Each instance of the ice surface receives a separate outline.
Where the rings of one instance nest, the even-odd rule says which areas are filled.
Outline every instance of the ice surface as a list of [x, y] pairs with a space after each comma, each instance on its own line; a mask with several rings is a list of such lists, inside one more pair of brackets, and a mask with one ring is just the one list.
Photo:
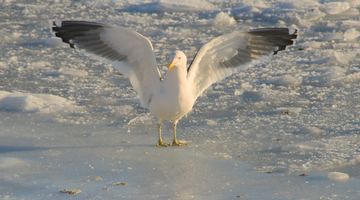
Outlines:
[[[307, 199], [358, 200], [360, 183], [360, 123], [359, 119], [360, 101], [360, 86], [359, 1], [326, 1], [314, 0], [292, 1], [270, 1], [266, 0], [248, 1], [141, 1], [137, 0], [123, 1], [106, 0], [96, 1], [21, 1], [13, 0], [0, 3], [0, 32], [1, 38], [0, 64], [0, 199], [64, 199], [68, 198], [85, 199]], [[216, 36], [236, 30], [246, 30], [262, 27], [287, 27], [298, 30], [299, 36], [294, 45], [279, 53], [269, 62], [254, 66], [215, 85], [199, 98], [192, 112], [178, 124], [178, 138], [192, 142], [187, 147], [158, 149], [154, 147], [156, 140], [156, 120], [141, 107], [135, 93], [127, 80], [109, 65], [63, 45], [51, 32], [52, 20], [87, 20], [122, 26], [135, 30], [151, 39], [160, 69], [165, 74], [172, 53], [178, 49], [183, 50], [191, 61], [197, 50], [204, 44]], [[328, 179], [329, 172], [340, 172], [349, 176], [344, 183]], [[75, 197], [70, 197], [58, 191], [78, 187], [82, 192]], [[171, 139], [170, 125], [166, 123], [163, 130], [166, 141]], [[175, 7], [176, 3], [187, 6]], [[219, 25], [214, 24], [218, 17]]]

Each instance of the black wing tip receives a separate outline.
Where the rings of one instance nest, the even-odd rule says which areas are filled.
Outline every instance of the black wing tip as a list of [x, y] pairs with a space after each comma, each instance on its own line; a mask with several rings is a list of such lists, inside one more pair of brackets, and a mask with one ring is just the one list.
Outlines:
[[52, 31], [56, 33], [57, 32], [60, 30], [61, 26], [61, 24], [59, 25], [58, 23], [60, 22], [54, 21], [53, 20], [52, 26], [53, 24], [52, 29]]
[[290, 34], [290, 30], [288, 28], [288, 33], [290, 37], [291, 35], [291, 39], [297, 39], [298, 35], [298, 29], [295, 29], [293, 33]]
[[293, 38], [290, 39], [296, 39], [298, 35], [298, 31], [296, 28], [293, 33], [290, 34], [290, 32], [289, 28], [269, 27], [271, 28], [263, 28], [253, 29], [248, 32], [251, 34], [263, 36], [270, 35], [276, 36], [275, 35], [281, 36], [285, 36], [285, 35], [293, 37]]
[[293, 33], [290, 33], [290, 32], [289, 28], [280, 28], [274, 27], [276, 28], [262, 28], [250, 30], [249, 33], [253, 35], [264, 37], [273, 44], [278, 47], [273, 53], [275, 55], [280, 51], [285, 50], [287, 46], [292, 45], [294, 44], [294, 40], [297, 39], [298, 34], [298, 30], [296, 28]]
[[65, 20], [63, 21], [53, 21], [52, 31], [54, 32], [56, 37], [61, 38], [63, 42], [69, 44], [70, 48], [75, 48], [75, 44], [71, 41], [78, 36], [80, 36], [84, 33], [88, 31], [105, 27], [105, 25], [100, 23], [87, 21], [71, 20]]
[[285, 45], [281, 45], [277, 47], [279, 48], [275, 51], [274, 50], [274, 55], [275, 55], [280, 51], [281, 51], [285, 50], [287, 46], [290, 46], [294, 44], [294, 40], [297, 39], [298, 35], [298, 31], [296, 28], [293, 33], [290, 34], [290, 31], [287, 27], [286, 30], [287, 28], [288, 39], [289, 40], [287, 40]]
[[70, 41], [72, 39], [68, 37], [66, 37], [66, 33], [63, 28], [62, 23], [63, 23], [62, 21], [58, 22], [57, 21], [53, 21], [52, 31], [54, 32], [56, 37], [61, 38], [62, 42], [69, 44], [69, 45], [71, 48], [75, 48], [74, 44]]
[[[97, 27], [101, 27], [105, 26], [105, 25], [101, 23], [88, 21], [80, 20], [65, 20], [63, 21], [53, 21], [53, 25], [57, 27], [75, 26], [88, 26]], [[58, 24], [61, 23], [60, 25]]]

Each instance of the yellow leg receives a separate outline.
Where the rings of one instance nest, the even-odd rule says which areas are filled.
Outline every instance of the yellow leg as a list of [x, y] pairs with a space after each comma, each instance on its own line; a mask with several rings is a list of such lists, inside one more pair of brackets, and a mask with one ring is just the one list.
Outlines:
[[158, 124], [158, 138], [159, 136], [158, 142], [156, 146], [159, 147], [167, 147], [170, 145], [168, 144], [163, 142], [162, 135], [162, 123], [161, 120]]
[[173, 130], [173, 141], [172, 146], [180, 146], [188, 144], [186, 142], [177, 140], [176, 134], [176, 130], [177, 122], [175, 122], [172, 124]]

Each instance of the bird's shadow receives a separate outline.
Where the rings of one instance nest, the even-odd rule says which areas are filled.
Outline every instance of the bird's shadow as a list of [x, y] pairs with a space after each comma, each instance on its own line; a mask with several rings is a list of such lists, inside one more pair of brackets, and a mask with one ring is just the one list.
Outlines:
[[137, 147], [148, 148], [156, 147], [155, 146], [154, 144], [139, 144], [123, 143], [125, 144], [107, 145], [93, 145], [73, 146], [45, 146], [41, 147], [37, 146], [14, 146], [4, 145], [0, 145], [0, 154], [13, 153], [17, 152], [36, 151], [44, 151], [52, 149], [52, 150], [57, 149], [83, 149], [90, 148], [88, 149], [101, 148], [118, 148], [122, 147], [131, 148]]
[[19, 152], [26, 151], [35, 151], [42, 150], [46, 150], [49, 149], [45, 147], [41, 147], [25, 146], [14, 146], [0, 145], [0, 154], [5, 153]]

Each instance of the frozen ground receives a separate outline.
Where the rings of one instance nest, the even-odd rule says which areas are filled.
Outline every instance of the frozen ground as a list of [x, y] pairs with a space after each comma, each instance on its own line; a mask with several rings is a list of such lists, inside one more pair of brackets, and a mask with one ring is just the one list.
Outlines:
[[[360, 1], [318, 1], [314, 0], [292, 1], [209, 1], [157, 1], [59, 1], [53, 2], [4, 0], [0, 5], [0, 120], [0, 199], [68, 199], [68, 195], [58, 192], [63, 189], [79, 188], [82, 192], [73, 198], [80, 199], [340, 199], [359, 199], [360, 177], [360, 42]], [[219, 34], [259, 27], [284, 26], [299, 30], [299, 38], [294, 46], [276, 56], [272, 61], [233, 76], [216, 85], [198, 100], [193, 112], [179, 123], [179, 137], [193, 142], [188, 147], [159, 149], [154, 147], [156, 136], [154, 121], [141, 107], [127, 80], [109, 66], [71, 49], [52, 38], [50, 28], [52, 19], [67, 19], [96, 21], [132, 28], [149, 37], [153, 42], [159, 64], [164, 71], [173, 51], [178, 48], [183, 50], [191, 58], [200, 46]], [[342, 181], [329, 172], [345, 172], [350, 178]]]

